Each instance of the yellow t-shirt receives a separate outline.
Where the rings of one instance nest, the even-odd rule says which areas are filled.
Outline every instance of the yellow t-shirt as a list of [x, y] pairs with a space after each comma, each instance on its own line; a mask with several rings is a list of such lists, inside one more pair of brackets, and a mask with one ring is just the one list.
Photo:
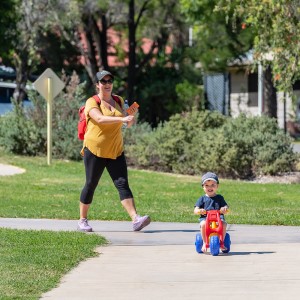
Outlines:
[[[115, 110], [111, 111], [105, 107], [101, 102], [100, 104], [100, 108], [96, 100], [92, 97], [86, 101], [85, 109], [85, 113], [87, 122], [87, 127], [86, 132], [84, 137], [83, 146], [81, 153], [83, 155], [83, 150], [86, 146], [96, 157], [115, 159], [122, 154], [123, 150], [123, 137], [121, 128], [123, 124], [122, 122], [107, 124], [99, 124], [92, 119], [89, 115], [90, 110], [97, 107], [104, 116], [111, 116], [122, 117], [123, 115], [122, 108], [116, 101], [115, 106]], [[121, 103], [124, 103], [123, 99], [121, 97]]]

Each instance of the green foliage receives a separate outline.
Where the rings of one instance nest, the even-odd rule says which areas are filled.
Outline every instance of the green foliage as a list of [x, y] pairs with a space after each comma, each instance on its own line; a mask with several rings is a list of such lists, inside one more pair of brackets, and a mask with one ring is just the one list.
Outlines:
[[[233, 178], [247, 178], [264, 174], [272, 175], [292, 171], [297, 161], [297, 155], [292, 151], [291, 139], [278, 128], [275, 120], [265, 117], [248, 117], [241, 115], [235, 119], [226, 117], [217, 112], [199, 111], [195, 108], [190, 111], [171, 116], [169, 121], [160, 124], [153, 130], [148, 123], [141, 123], [124, 131], [125, 148], [128, 160], [128, 164], [140, 168], [145, 168], [184, 174], [200, 174], [208, 170], [213, 170], [222, 176]], [[30, 93], [33, 104], [32, 110], [24, 110], [20, 104], [14, 103], [14, 111], [0, 118], [0, 141], [6, 151], [18, 154], [35, 155], [46, 154], [46, 102], [35, 94]], [[80, 159], [80, 149], [82, 144], [77, 137], [78, 108], [84, 100], [82, 87], [79, 83], [77, 75], [73, 75], [66, 88], [66, 92], [60, 94], [54, 101], [53, 126], [53, 157], [76, 160]]]
[[[134, 157], [134, 160], [140, 163], [142, 167], [152, 168], [165, 171], [171, 171], [178, 172], [183, 171], [186, 169], [185, 165], [188, 155], [185, 150], [190, 146], [195, 134], [200, 131], [204, 131], [209, 128], [216, 128], [222, 125], [225, 120], [224, 116], [216, 112], [200, 112], [194, 109], [193, 111], [181, 114], [177, 114], [171, 117], [169, 121], [161, 124], [136, 145], [132, 145], [128, 154], [130, 157]], [[182, 173], [194, 174], [195, 170], [194, 169], [190, 172], [184, 172]]]
[[77, 159], [81, 157], [79, 152], [82, 146], [82, 141], [78, 140], [77, 133], [77, 125], [79, 117], [78, 112], [79, 107], [86, 101], [86, 97], [84, 94], [84, 89], [85, 83], [80, 83], [78, 76], [74, 72], [71, 78], [65, 77], [63, 78], [65, 82], [68, 82], [65, 93], [61, 93], [59, 98], [58, 96], [55, 102], [53, 109], [54, 113], [53, 114], [55, 117], [53, 121], [53, 129], [54, 127], [53, 136], [53, 155], [58, 158]]
[[201, 109], [203, 105], [202, 76], [201, 70], [195, 68], [195, 61], [189, 57], [189, 52], [185, 49], [173, 49], [172, 55], [162, 55], [158, 57], [154, 66], [147, 66], [140, 75], [138, 79], [138, 84], [136, 90], [137, 102], [141, 104], [139, 112], [141, 121], [149, 123], [152, 127], [156, 127], [159, 123], [168, 120], [173, 115], [187, 110], [191, 110], [194, 106]]
[[[46, 154], [47, 148], [47, 109], [46, 101], [34, 91], [29, 91], [28, 95], [32, 102], [32, 106], [28, 108], [24, 108], [13, 100], [14, 110], [0, 118], [0, 141], [6, 151], [18, 154], [35, 155]], [[63, 80], [67, 85], [66, 90], [60, 93], [53, 101], [53, 118], [52, 122], [53, 156], [58, 158], [73, 159], [79, 159], [82, 142], [78, 140], [77, 135], [78, 110], [85, 100], [83, 92], [84, 84], [79, 84], [79, 78], [74, 72], [71, 78], [63, 74]]]
[[182, 104], [184, 108], [185, 111], [189, 110], [191, 106], [198, 108], [200, 110], [204, 110], [205, 105], [203, 86], [199, 86], [194, 84], [192, 84], [186, 80], [183, 81], [183, 82], [176, 85], [176, 92], [179, 100]]
[[[179, 81], [179, 77], [177, 72], [172, 68], [165, 68], [157, 66], [156, 67], [150, 68], [144, 73], [139, 77], [139, 84], [137, 88], [136, 94], [137, 98], [137, 102], [141, 104], [140, 109], [140, 117], [142, 121], [149, 123], [153, 126], [157, 126], [158, 123], [162, 120], [166, 120], [175, 112], [180, 111], [180, 104], [177, 99], [175, 91], [175, 86]], [[156, 80], [149, 80], [149, 78], [156, 78]]]
[[200, 174], [209, 170], [213, 170], [222, 176], [232, 178], [247, 178], [264, 174], [269, 174], [273, 175], [291, 171], [296, 166], [297, 156], [292, 149], [291, 140], [277, 125], [275, 120], [265, 117], [247, 117], [243, 114], [234, 119], [225, 117], [217, 112], [200, 111], [194, 110], [186, 113], [174, 115], [166, 122], [151, 132], [146, 134], [140, 139], [138, 144], [131, 144], [127, 149], [127, 155], [136, 167], [149, 168], [183, 174]]
[[1, 3], [0, 10], [0, 17], [1, 15], [0, 22], [0, 57], [5, 60], [8, 58], [10, 51], [12, 47], [13, 41], [10, 36], [11, 31], [16, 29], [15, 28], [16, 24], [15, 19], [16, 18], [15, 7], [15, 6], [19, 4], [14, 3], [17, 1], [6, 1]]
[[297, 159], [296, 154], [293, 153], [291, 139], [281, 130], [277, 127], [276, 120], [265, 117], [253, 117], [249, 118], [241, 114], [238, 118], [229, 120], [222, 128], [220, 134], [220, 138], [222, 138], [222, 142], [218, 149], [224, 157], [222, 164], [222, 169], [224, 173], [234, 177], [243, 178], [251, 176], [258, 176], [264, 174], [274, 175], [279, 173], [288, 172], [292, 170]]
[[13, 111], [5, 115], [0, 118], [0, 142], [3, 147], [6, 151], [11, 152], [16, 154], [35, 155], [45, 153], [46, 145], [46, 140], [45, 135], [44, 128], [35, 123], [33, 119], [28, 116], [22, 104], [18, 103], [12, 99], [13, 107]]
[[242, 20], [245, 28], [254, 28], [256, 33], [254, 41], [255, 59], [261, 62], [266, 66], [271, 65], [273, 72], [274, 82], [277, 88], [292, 94], [292, 86], [295, 81], [300, 78], [300, 70], [299, 53], [300, 45], [299, 41], [300, 29], [299, 22], [300, 18], [298, 1], [292, 0], [282, 0], [270, 1], [250, 0], [235, 1], [227, 0], [218, 0], [217, 11], [225, 11], [228, 15], [233, 11], [236, 20]]
[[241, 20], [236, 19], [237, 27], [233, 30], [231, 21], [227, 22], [228, 20], [232, 20], [232, 14], [231, 10], [226, 11], [226, 13], [222, 10], [215, 11], [215, 7], [219, 1], [217, 0], [180, 0], [181, 7], [181, 11], [186, 17], [193, 30], [193, 46], [192, 48], [193, 56], [198, 58], [201, 63], [202, 68], [206, 71], [214, 71], [218, 72], [226, 70], [228, 66], [228, 61], [244, 56], [247, 51], [252, 48], [254, 35], [252, 27], [245, 30], [240, 27]]

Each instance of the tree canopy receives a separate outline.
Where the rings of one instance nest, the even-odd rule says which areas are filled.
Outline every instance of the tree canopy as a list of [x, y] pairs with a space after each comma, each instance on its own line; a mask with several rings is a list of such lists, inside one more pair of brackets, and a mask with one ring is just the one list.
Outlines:
[[[232, 18], [232, 11], [215, 10], [218, 0], [180, 0], [181, 8], [182, 13], [186, 16], [188, 22], [193, 29], [194, 43], [193, 41], [194, 54], [201, 63], [202, 67], [207, 71], [223, 71], [227, 69], [229, 63], [234, 59], [242, 59], [252, 47], [253, 43], [253, 29], [244, 30], [241, 26], [237, 26], [236, 30], [232, 30], [232, 24], [226, 21]], [[239, 19], [235, 21], [239, 24]]]
[[254, 57], [256, 61], [261, 63], [265, 66], [271, 65], [273, 72], [273, 81], [278, 88], [284, 91], [291, 93], [293, 84], [296, 80], [300, 78], [300, 65], [299, 61], [300, 45], [300, 6], [299, 1], [295, 0], [218, 0], [216, 10], [225, 12], [227, 15], [233, 13], [232, 23], [236, 30], [240, 30], [239, 25], [243, 28], [255, 28], [254, 51]]

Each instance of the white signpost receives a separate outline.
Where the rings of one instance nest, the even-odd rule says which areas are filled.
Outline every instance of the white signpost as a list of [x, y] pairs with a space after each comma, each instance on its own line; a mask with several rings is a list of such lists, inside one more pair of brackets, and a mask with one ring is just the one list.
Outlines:
[[52, 104], [53, 100], [61, 91], [65, 85], [55, 73], [48, 67], [41, 75], [33, 84], [35, 88], [40, 94], [42, 96], [46, 99], [47, 103], [47, 162], [50, 166], [52, 159]]

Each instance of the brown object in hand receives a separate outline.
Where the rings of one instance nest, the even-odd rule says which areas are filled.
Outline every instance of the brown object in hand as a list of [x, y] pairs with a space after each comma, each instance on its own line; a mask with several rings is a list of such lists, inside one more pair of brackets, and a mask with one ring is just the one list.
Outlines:
[[139, 107], [139, 104], [136, 102], [135, 102], [125, 111], [129, 114], [127, 115], [134, 115], [137, 111]]

